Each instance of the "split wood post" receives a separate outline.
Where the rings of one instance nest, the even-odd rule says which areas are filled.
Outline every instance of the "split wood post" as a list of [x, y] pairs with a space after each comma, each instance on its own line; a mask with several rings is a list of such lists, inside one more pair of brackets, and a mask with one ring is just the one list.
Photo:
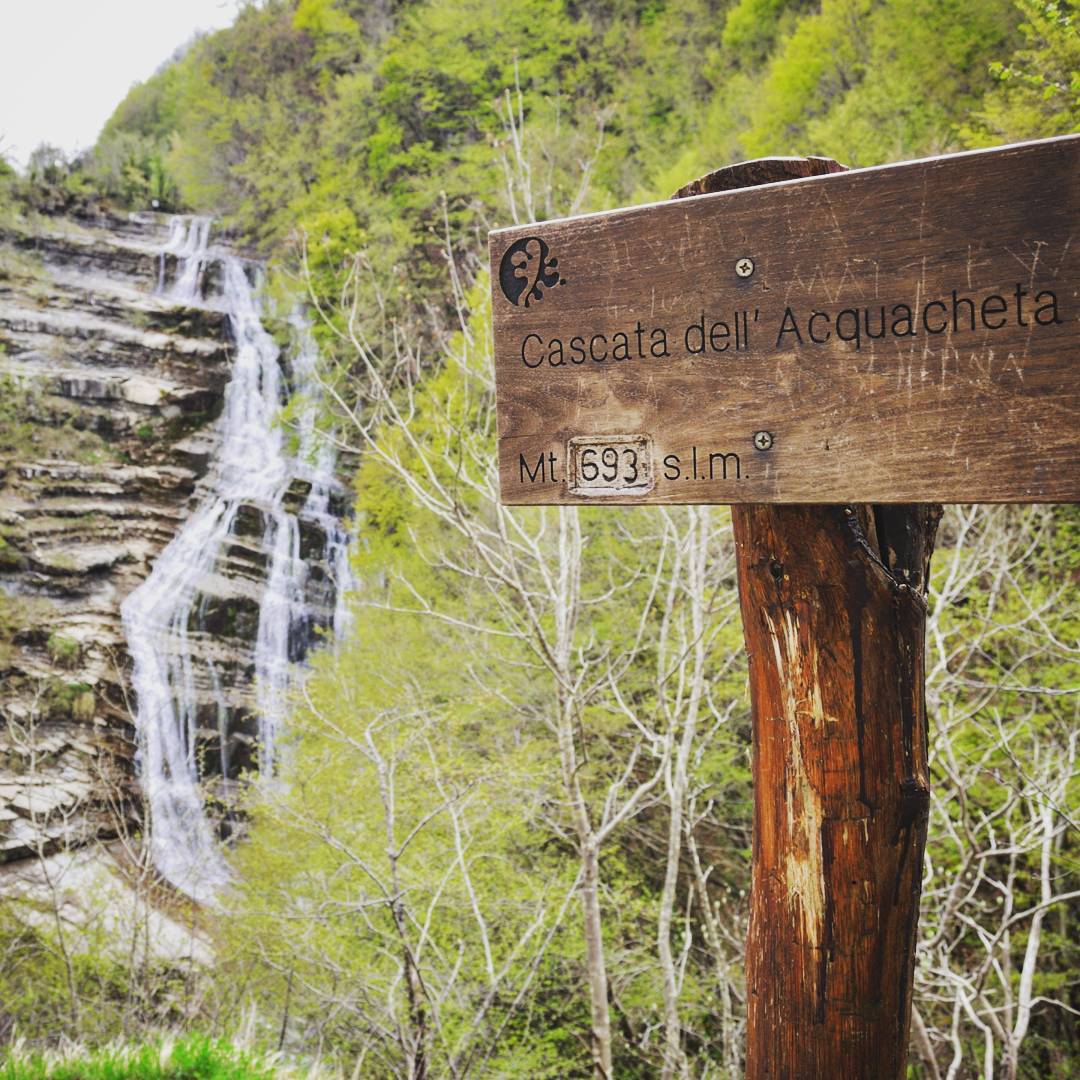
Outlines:
[[[748, 1015], [746, 1077], [839, 1080], [894, 1080], [905, 1075], [922, 870], [929, 805], [924, 655], [927, 578], [940, 507], [916, 505], [745, 505], [732, 507], [744, 635], [749, 658], [754, 776], [753, 867], [746, 963]], [[761, 159], [718, 171], [679, 190], [679, 198], [843, 170], [833, 160]]]

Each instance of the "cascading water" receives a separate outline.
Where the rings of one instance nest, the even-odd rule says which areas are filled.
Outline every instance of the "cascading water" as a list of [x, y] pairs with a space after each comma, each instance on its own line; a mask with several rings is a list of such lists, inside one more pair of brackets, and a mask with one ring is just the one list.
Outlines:
[[[122, 613], [136, 692], [140, 776], [149, 812], [151, 851], [161, 874], [196, 900], [209, 901], [228, 880], [228, 871], [204, 803], [197, 746], [200, 705], [210, 698], [219, 732], [222, 775], [229, 773], [228, 740], [229, 712], [218, 669], [202, 628], [207, 590], [226, 557], [242, 507], [254, 507], [263, 517], [262, 549], [267, 559], [251, 660], [254, 669], [260, 774], [272, 775], [278, 749], [284, 702], [293, 668], [311, 640], [312, 612], [305, 587], [312, 569], [301, 556], [301, 521], [307, 521], [325, 539], [321, 558], [335, 586], [331, 624], [336, 635], [345, 627], [344, 595], [349, 583], [347, 532], [329, 507], [336, 460], [331, 447], [315, 431], [315, 366], [318, 354], [301, 318], [293, 319], [300, 345], [292, 361], [294, 391], [302, 396], [298, 455], [289, 455], [282, 427], [275, 423], [286, 389], [276, 344], [262, 325], [256, 293], [240, 258], [209, 248], [210, 219], [175, 219], [163, 253], [158, 292], [165, 292], [165, 254], [176, 256], [175, 279], [166, 296], [192, 306], [206, 306], [199, 290], [206, 266], [213, 260], [222, 268], [221, 304], [228, 313], [236, 348], [219, 427], [220, 447], [204, 483], [203, 495], [190, 518], [158, 557], [148, 578], [123, 602]], [[286, 495], [296, 479], [311, 485], [299, 514], [286, 508]]]
[[[330, 511], [331, 484], [335, 473], [336, 455], [330, 441], [319, 436], [315, 423], [319, 394], [307, 392], [303, 395], [299, 423], [299, 461], [312, 465], [307, 473], [311, 488], [300, 516], [318, 523], [327, 539], [325, 558], [335, 582], [352, 583], [349, 561], [349, 534], [343, 527], [341, 519]], [[297, 312], [290, 321], [299, 345], [292, 365], [297, 386], [307, 388], [317, 386], [318, 351], [306, 320]], [[346, 604], [347, 587], [336, 589], [332, 627], [335, 638], [340, 638], [347, 629], [348, 612]]]

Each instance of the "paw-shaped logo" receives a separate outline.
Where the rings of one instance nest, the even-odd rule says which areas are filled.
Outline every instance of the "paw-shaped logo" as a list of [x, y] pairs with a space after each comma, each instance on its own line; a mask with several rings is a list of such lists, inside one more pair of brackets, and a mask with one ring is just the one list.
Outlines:
[[514, 242], [506, 251], [501, 261], [499, 275], [501, 288], [507, 299], [514, 305], [527, 307], [543, 298], [543, 290], [566, 284], [566, 279], [561, 277], [558, 270], [558, 260], [551, 257], [548, 245], [539, 237], [525, 237]]

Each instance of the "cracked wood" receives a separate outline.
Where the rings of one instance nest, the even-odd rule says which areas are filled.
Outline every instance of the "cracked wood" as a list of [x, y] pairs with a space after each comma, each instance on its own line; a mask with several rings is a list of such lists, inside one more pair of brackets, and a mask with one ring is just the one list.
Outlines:
[[[733, 507], [744, 632], [747, 644], [753, 719], [754, 791], [753, 876], [747, 954], [748, 1014], [747, 1076], [751, 1078], [898, 1078], [904, 1074], [929, 793], [924, 685], [925, 578], [939, 512], [929, 507], [894, 508], [891, 522], [878, 507]], [[899, 527], [913, 541], [904, 547], [891, 541]]]

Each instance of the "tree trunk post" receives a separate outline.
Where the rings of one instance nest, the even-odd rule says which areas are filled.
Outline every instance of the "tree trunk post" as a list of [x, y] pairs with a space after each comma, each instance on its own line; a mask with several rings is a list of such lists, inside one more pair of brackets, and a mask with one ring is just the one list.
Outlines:
[[[749, 661], [754, 777], [753, 867], [747, 952], [747, 1078], [896, 1080], [905, 1074], [922, 871], [929, 806], [924, 657], [927, 577], [940, 508], [931, 506], [829, 506], [749, 505], [732, 507], [742, 618]], [[679, 190], [682, 197], [840, 171], [842, 167], [826, 158], [756, 160], [711, 174]]]

